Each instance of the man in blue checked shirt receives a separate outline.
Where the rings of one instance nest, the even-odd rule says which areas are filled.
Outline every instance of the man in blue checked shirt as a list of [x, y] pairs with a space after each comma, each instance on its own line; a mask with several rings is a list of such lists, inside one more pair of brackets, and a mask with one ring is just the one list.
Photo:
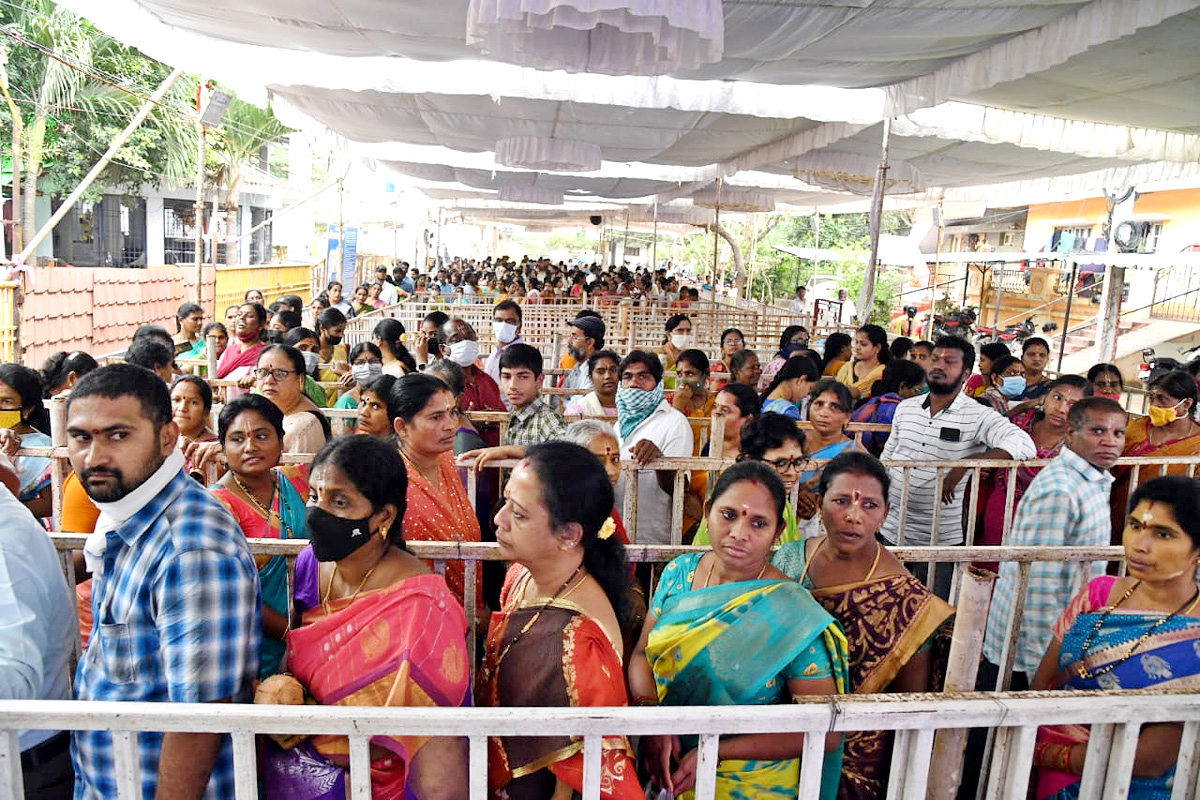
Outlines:
[[[85, 561], [94, 578], [92, 605], [95, 623], [89, 645], [78, 665], [76, 692], [80, 700], [175, 702], [247, 701], [258, 669], [261, 634], [261, 610], [256, 566], [235, 519], [203, 488], [185, 474], [166, 384], [145, 369], [125, 364], [102, 367], [79, 380], [68, 401], [67, 437], [70, 460], [84, 488], [101, 513], [85, 547]], [[228, 798], [234, 795], [233, 749], [227, 735], [199, 733], [143, 733], [138, 736], [140, 779], [143, 799], [186, 800]], [[110, 731], [76, 731], [72, 740], [76, 800], [107, 800], [117, 795], [113, 742]]]

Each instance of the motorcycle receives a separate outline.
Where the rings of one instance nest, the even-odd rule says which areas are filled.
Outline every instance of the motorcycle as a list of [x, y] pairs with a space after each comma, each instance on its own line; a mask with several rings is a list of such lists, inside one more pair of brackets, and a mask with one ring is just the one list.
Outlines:
[[[977, 328], [976, 346], [994, 342], [1005, 343], [1014, 354], [1019, 353], [1025, 341], [1034, 335], [1036, 329], [1032, 316], [1021, 323], [1010, 325], [1003, 329], [999, 329], [981, 326]], [[1048, 322], [1041, 327], [1042, 334], [1050, 335], [1059, 328], [1055, 322]]]
[[1176, 370], [1187, 370], [1189, 366], [1193, 362], [1200, 360], [1200, 346], [1196, 346], [1182, 353], [1181, 359], [1157, 356], [1154, 348], [1145, 348], [1142, 352], [1143, 359], [1139, 366], [1139, 378], [1144, 384], [1148, 384], [1163, 374]]
[[964, 309], [952, 311], [947, 315], [938, 314], [934, 315], [933, 333], [935, 338], [943, 336], [953, 336], [961, 338], [971, 338], [977, 317], [975, 310], [971, 306]]

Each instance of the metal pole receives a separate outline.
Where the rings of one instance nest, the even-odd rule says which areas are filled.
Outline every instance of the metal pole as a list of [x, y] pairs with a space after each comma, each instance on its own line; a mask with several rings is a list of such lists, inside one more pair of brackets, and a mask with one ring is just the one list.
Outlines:
[[1061, 373], [1065, 352], [1065, 344], [1070, 326], [1070, 322], [1073, 299], [1077, 277], [1078, 262], [1073, 261], [1072, 264], [1069, 282], [1065, 315], [1063, 326], [1056, 371]]
[[[195, 236], [194, 248], [195, 254], [196, 286], [196, 302], [203, 307], [202, 295], [204, 251], [202, 221], [204, 217], [205, 208], [203, 199], [205, 170], [207, 127], [198, 121], [198, 159], [197, 164], [194, 225]], [[215, 307], [216, 303], [214, 295], [214, 318], [217, 312]]]
[[658, 264], [657, 259], [657, 245], [658, 231], [657, 208], [657, 199], [655, 199], [653, 207], [653, 229], [654, 233], [652, 247], [651, 274], [656, 269]]
[[338, 211], [339, 215], [338, 232], [339, 239], [338, 256], [339, 261], [335, 266], [335, 275], [327, 278], [327, 284], [329, 280], [336, 280], [341, 281], [341, 277], [343, 272], [345, 235], [344, 210], [344, 179], [339, 179], [338, 186], [339, 191], [338, 200]]
[[879, 164], [873, 193], [870, 224], [870, 250], [858, 313], [860, 325], [868, 321], [874, 300], [880, 234], [887, 172], [889, 168], [888, 161], [891, 125], [891, 117], [883, 119], [881, 159]]
[[715, 300], [717, 295], [719, 242], [718, 231], [720, 224], [720, 207], [721, 193], [723, 185], [723, 179], [719, 178], [717, 184], [714, 225], [713, 226], [713, 246], [712, 289], [712, 299]]
[[71, 210], [82, 195], [109, 164], [120, 149], [182, 74], [182, 68], [176, 68], [167, 77], [125, 128], [112, 142], [104, 154], [71, 194], [66, 198], [52, 216], [32, 238], [20, 254], [21, 263], [27, 262], [29, 258], [56, 226]]

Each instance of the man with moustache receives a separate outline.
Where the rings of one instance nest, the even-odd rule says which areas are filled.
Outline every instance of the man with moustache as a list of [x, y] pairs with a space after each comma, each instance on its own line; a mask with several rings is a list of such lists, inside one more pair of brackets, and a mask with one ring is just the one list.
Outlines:
[[581, 400], [582, 396], [594, 388], [588, 367], [588, 361], [592, 354], [604, 347], [604, 338], [606, 327], [603, 321], [595, 312], [585, 311], [568, 323], [568, 334], [567, 347], [569, 355], [577, 362], [561, 383], [562, 388], [579, 389], [581, 394], [574, 396], [564, 396], [563, 406]]
[[[95, 624], [88, 647], [79, 663], [75, 687], [79, 700], [170, 702], [234, 702], [247, 700], [258, 672], [262, 621], [256, 565], [238, 525], [216, 499], [183, 471], [184, 458], [176, 446], [178, 434], [166, 385], [143, 368], [118, 363], [95, 370], [77, 383], [67, 403], [67, 434], [70, 463], [101, 514], [85, 546], [85, 561], [94, 578], [92, 605]], [[142, 733], [137, 737], [142, 798], [219, 799], [235, 794], [232, 745], [226, 734], [177, 733]], [[75, 800], [106, 800], [117, 795], [117, 770], [111, 731], [75, 731], [71, 750], [76, 774]]]
[[[940, 496], [936, 494], [938, 462], [968, 459], [1030, 459], [1037, 455], [1032, 437], [998, 413], [966, 396], [961, 390], [973, 367], [976, 353], [971, 343], [956, 337], [941, 337], [935, 344], [927, 377], [929, 393], [902, 400], [896, 407], [890, 434], [880, 459], [930, 462], [926, 465], [909, 469], [907, 498], [903, 496], [906, 470], [891, 466], [890, 510], [880, 533], [888, 545], [961, 545], [965, 541], [962, 526], [963, 494], [960, 483], [968, 470], [958, 467], [944, 474]], [[933, 579], [935, 593], [948, 600], [952, 570], [944, 566]], [[919, 579], [926, 579], [924, 564], [913, 564], [911, 570]], [[937, 531], [933, 530], [934, 508], [940, 502]], [[905, 514], [904, 529], [900, 528], [901, 509]]]
[[[1114, 479], [1109, 470], [1123, 452], [1127, 415], [1119, 404], [1108, 398], [1088, 397], [1072, 406], [1068, 419], [1068, 432], [1062, 451], [1033, 480], [1019, 504], [1007, 541], [1010, 546], [1103, 546], [1110, 542], [1109, 502]], [[1080, 584], [1079, 565], [1065, 562], [1040, 562], [1032, 564], [1025, 593], [1024, 613], [1015, 643], [1013, 689], [1025, 690], [1049, 644], [1053, 626], [1082, 584], [1104, 573], [1105, 562], [1091, 563], [1088, 577]], [[993, 685], [980, 687], [991, 691], [1002, 659], [1007, 625], [1014, 607], [1019, 580], [1019, 565], [1015, 562], [1003, 562], [994, 591], [984, 644], [985, 661], [980, 673], [981, 680], [990, 675]]]

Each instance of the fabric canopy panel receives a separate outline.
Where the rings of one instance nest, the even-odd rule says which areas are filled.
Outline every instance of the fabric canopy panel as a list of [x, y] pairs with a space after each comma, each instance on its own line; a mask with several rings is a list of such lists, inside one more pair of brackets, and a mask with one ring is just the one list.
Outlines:
[[[955, 59], [1004, 41], [1016, 33], [1038, 28], [1088, 4], [1077, 0], [1031, 0], [1017, 5], [1006, 0], [888, 0], [841, 2], [817, 0], [765, 3], [755, 0], [724, 0], [724, 55], [717, 63], [678, 73], [680, 77], [782, 83], [823, 83], [851, 87], [877, 86], [927, 73]], [[137, 0], [138, 5], [166, 24], [215, 38], [248, 44], [304, 50], [343, 56], [388, 55], [429, 62], [480, 58], [479, 51], [466, 43], [468, 0], [366, 2], [362, 0]], [[94, 5], [112, 0], [90, 0]]]
[[746, 150], [815, 127], [820, 123], [805, 119], [765, 119], [741, 115], [687, 112], [668, 109], [647, 110], [572, 102], [430, 94], [413, 95], [377, 92], [350, 92], [319, 88], [290, 86], [274, 90], [274, 97], [357, 142], [398, 141], [423, 145], [438, 145], [469, 152], [493, 151], [497, 140], [523, 136], [556, 137], [599, 146], [605, 161], [703, 166], [724, 161]]

